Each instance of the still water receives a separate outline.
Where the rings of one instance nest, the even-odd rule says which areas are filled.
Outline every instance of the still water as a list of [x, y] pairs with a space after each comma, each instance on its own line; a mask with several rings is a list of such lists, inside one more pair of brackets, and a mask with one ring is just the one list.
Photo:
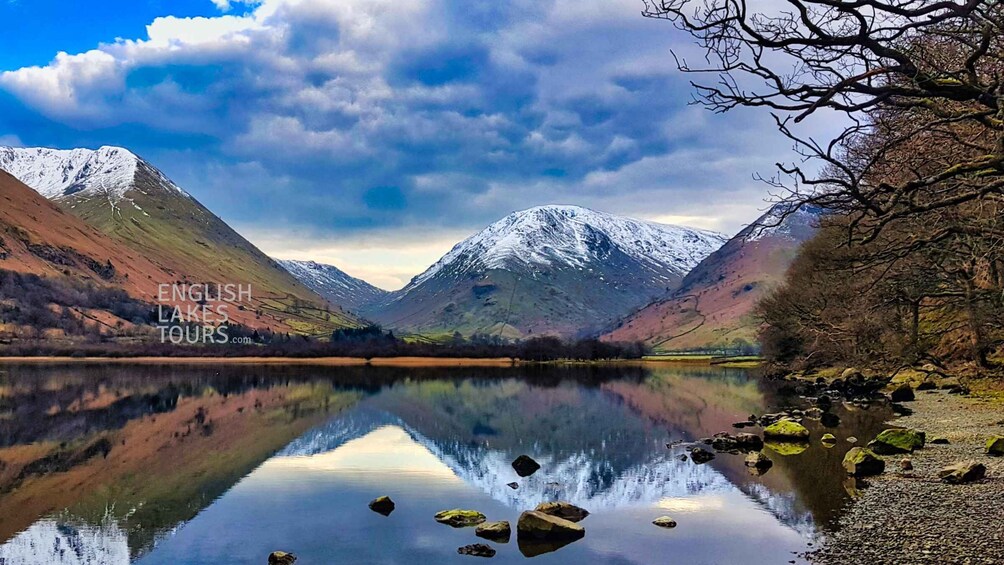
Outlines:
[[[480, 558], [457, 555], [457, 547], [482, 541], [469, 529], [452, 529], [431, 519], [440, 509], [469, 508], [514, 525], [513, 539], [507, 544], [487, 542], [498, 551], [492, 562], [586, 563], [796, 564], [832, 528], [851, 495], [840, 465], [850, 435], [865, 439], [875, 434], [888, 414], [882, 409], [833, 408], [842, 421], [834, 429], [806, 419], [815, 439], [828, 430], [840, 440], [829, 450], [816, 441], [800, 454], [764, 448], [775, 466], [760, 477], [749, 474], [740, 455], [721, 454], [705, 465], [679, 460], [685, 446], [667, 447], [669, 442], [707, 437], [746, 417], [800, 404], [799, 399], [765, 385], [745, 370], [663, 366], [427, 369], [312, 367], [97, 365], [0, 365], [0, 564], [263, 564], [274, 549], [296, 553], [299, 564], [462, 563]], [[519, 513], [547, 500], [566, 500], [589, 510], [585, 538], [563, 547], [520, 547], [514, 529]], [[525, 480], [517, 477], [509, 462], [524, 452], [542, 464], [541, 470]], [[398, 506], [388, 518], [368, 510], [368, 501], [388, 494]], [[679, 526], [668, 531], [650, 524], [662, 514], [675, 518]]]

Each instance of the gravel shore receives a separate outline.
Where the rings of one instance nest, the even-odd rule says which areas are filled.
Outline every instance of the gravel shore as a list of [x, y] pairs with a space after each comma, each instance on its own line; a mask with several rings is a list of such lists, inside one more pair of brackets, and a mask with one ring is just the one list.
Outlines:
[[[915, 413], [891, 420], [890, 425], [917, 429], [927, 432], [928, 445], [911, 455], [886, 457], [886, 473], [870, 479], [841, 521], [839, 531], [829, 537], [822, 548], [805, 556], [813, 563], [882, 565], [931, 564], [1004, 564], [1004, 458], [985, 456], [985, 441], [992, 435], [1004, 435], [1004, 406], [999, 402], [947, 394], [941, 391], [917, 392], [917, 401], [905, 403]], [[987, 468], [986, 478], [975, 483], [955, 486], [941, 483], [937, 476], [938, 469], [969, 458], [982, 462]], [[912, 459], [913, 471], [901, 471], [900, 462], [905, 457]], [[931, 444], [930, 439], [945, 437], [952, 443], [946, 445]]]

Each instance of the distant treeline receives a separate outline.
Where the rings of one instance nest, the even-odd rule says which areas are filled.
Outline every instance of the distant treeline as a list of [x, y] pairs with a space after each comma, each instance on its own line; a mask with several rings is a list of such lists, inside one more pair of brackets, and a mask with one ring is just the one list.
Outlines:
[[640, 359], [646, 352], [644, 345], [639, 342], [625, 343], [608, 343], [592, 339], [567, 342], [551, 337], [538, 337], [522, 341], [502, 344], [469, 341], [441, 343], [407, 342], [381, 331], [379, 337], [338, 341], [323, 341], [301, 336], [278, 337], [267, 343], [202, 345], [180, 345], [156, 343], [86, 343], [66, 345], [39, 340], [15, 343], [0, 349], [1, 356], [124, 357], [150, 356], [159, 357], [286, 357], [303, 358], [326, 357], [384, 358], [389, 357], [509, 358], [534, 361], [569, 360], [617, 360]]

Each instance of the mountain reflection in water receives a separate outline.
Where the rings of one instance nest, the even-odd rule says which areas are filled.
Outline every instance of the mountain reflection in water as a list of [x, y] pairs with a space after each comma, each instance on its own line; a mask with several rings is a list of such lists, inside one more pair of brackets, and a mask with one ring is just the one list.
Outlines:
[[[496, 369], [430, 369], [246, 366], [0, 365], [0, 535], [0, 563], [261, 563], [277, 548], [297, 553], [301, 563], [465, 562], [455, 548], [479, 541], [470, 529], [455, 530], [435, 523], [430, 516], [446, 508], [474, 508], [493, 519], [515, 522], [521, 512], [547, 500], [566, 500], [590, 510], [584, 539], [534, 558], [541, 562], [656, 563], [670, 555], [691, 563], [781, 563], [794, 559], [832, 525], [847, 499], [839, 462], [849, 443], [826, 449], [816, 443], [802, 454], [785, 456], [767, 451], [776, 464], [766, 476], [750, 476], [740, 455], [721, 454], [705, 466], [679, 460], [683, 448], [667, 449], [670, 440], [693, 440], [730, 430], [732, 422], [782, 406], [787, 400], [741, 370], [681, 367], [597, 366]], [[882, 410], [841, 411], [837, 437], [873, 435], [886, 415]], [[521, 480], [509, 463], [525, 452], [543, 465], [535, 475]], [[367, 501], [386, 493], [398, 506], [387, 518], [367, 510]], [[525, 560], [515, 536], [509, 544], [495, 544], [497, 561]], [[652, 518], [671, 514], [680, 525], [669, 531], [650, 525]], [[818, 421], [806, 421], [815, 438], [824, 433]]]

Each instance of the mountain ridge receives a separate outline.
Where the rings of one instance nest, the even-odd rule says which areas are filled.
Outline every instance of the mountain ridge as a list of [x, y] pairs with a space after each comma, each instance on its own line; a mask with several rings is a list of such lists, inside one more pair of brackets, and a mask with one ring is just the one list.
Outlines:
[[642, 341], [656, 349], [675, 350], [713, 348], [752, 345], [756, 340], [756, 321], [752, 319], [752, 312], [758, 299], [780, 282], [802, 243], [813, 236], [822, 211], [816, 208], [788, 210], [783, 203], [772, 207], [690, 271], [675, 291], [627, 316], [601, 335], [601, 339], [612, 341]]
[[577, 206], [549, 205], [513, 212], [460, 242], [427, 270], [414, 278], [403, 288], [363, 308], [362, 315], [395, 329], [428, 334], [459, 332], [463, 334], [496, 333], [510, 337], [553, 335], [566, 338], [584, 335], [675, 288], [689, 270], [728, 239], [714, 232], [621, 217]]
[[278, 263], [304, 284], [323, 297], [343, 306], [353, 312], [357, 311], [367, 305], [383, 298], [391, 292], [379, 288], [363, 280], [349, 275], [333, 265], [312, 261], [290, 260], [277, 259]]
[[279, 331], [321, 336], [337, 328], [362, 326], [362, 320], [327, 301], [304, 285], [275, 261], [267, 256], [150, 163], [124, 148], [104, 146], [96, 150], [0, 147], [0, 168], [24, 177], [25, 183], [64, 210], [76, 216], [110, 237], [141, 253], [169, 276], [161, 283], [192, 282], [251, 284], [256, 324]]

